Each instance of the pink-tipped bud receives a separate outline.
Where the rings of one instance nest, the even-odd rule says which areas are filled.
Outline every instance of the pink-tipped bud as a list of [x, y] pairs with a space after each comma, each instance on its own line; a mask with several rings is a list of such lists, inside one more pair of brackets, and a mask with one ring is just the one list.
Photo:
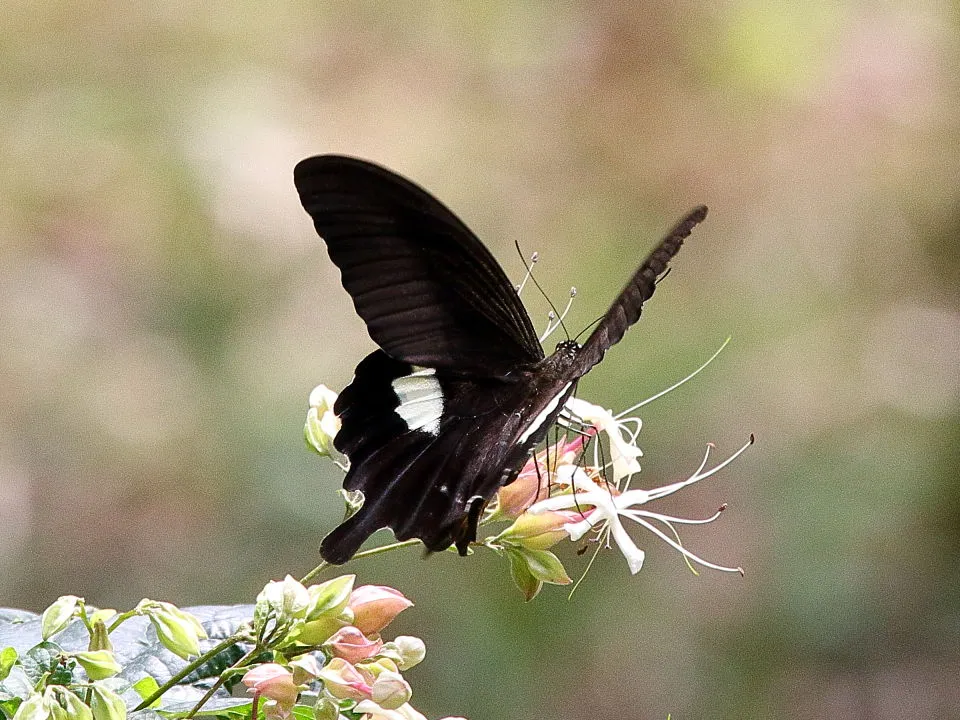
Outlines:
[[293, 680], [293, 674], [281, 665], [274, 663], [265, 663], [254, 668], [245, 674], [242, 681], [247, 687], [249, 692], [259, 697], [264, 697], [274, 701], [279, 712], [274, 714], [284, 717], [294, 705], [300, 692]]
[[342, 658], [333, 658], [320, 672], [319, 677], [323, 680], [324, 686], [329, 693], [338, 699], [362, 700], [371, 698], [373, 677], [370, 673], [362, 671]]
[[383, 646], [383, 641], [378, 637], [374, 640], [370, 639], [356, 627], [348, 626], [340, 629], [324, 644], [324, 648], [334, 656], [342, 658], [351, 663], [356, 663], [364, 659], [369, 658], [377, 654]]
[[[550, 478], [559, 466], [574, 463], [583, 445], [583, 436], [578, 436], [571, 441], [561, 440], [548, 450], [538, 453], [536, 457], [528, 460], [514, 481], [500, 489], [497, 493], [498, 502], [497, 511], [500, 516], [510, 518], [517, 518], [528, 508], [535, 503], [549, 497]], [[549, 466], [547, 462], [548, 456], [550, 460]]]
[[384, 586], [365, 585], [355, 589], [351, 594], [348, 606], [354, 613], [354, 626], [360, 630], [363, 634], [368, 635], [378, 632], [388, 625], [400, 612], [413, 605], [404, 595], [397, 590]]

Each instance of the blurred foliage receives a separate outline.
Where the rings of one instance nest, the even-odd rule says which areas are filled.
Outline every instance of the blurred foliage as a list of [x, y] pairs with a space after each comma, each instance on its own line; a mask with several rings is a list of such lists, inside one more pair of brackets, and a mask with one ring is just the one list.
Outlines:
[[[416, 705], [431, 716], [514, 717], [934, 718], [960, 708], [960, 454], [960, 323], [958, 41], [956, 8], [950, 3], [480, 3], [203, 3], [39, 2], [8, 2], [0, 35], [0, 371], [0, 604], [39, 610], [60, 594], [76, 593], [99, 605], [129, 605], [147, 595], [181, 603], [249, 601], [266, 580], [313, 567], [319, 538], [339, 520], [338, 472], [303, 449], [301, 430], [308, 392], [319, 381], [342, 387], [371, 344], [293, 192], [291, 167], [310, 153], [341, 152], [373, 159], [418, 180], [459, 213], [517, 278], [523, 270], [512, 243], [540, 252], [539, 279], [556, 300], [574, 283], [580, 290], [567, 326], [580, 329], [600, 313], [643, 254], [684, 210], [702, 201], [712, 208], [639, 323], [581, 386], [582, 395], [618, 409], [654, 393], [695, 367], [731, 333], [735, 341], [706, 374], [644, 410], [645, 475], [652, 486], [694, 468], [706, 441], [730, 451], [755, 431], [758, 446], [716, 481], [675, 500], [688, 515], [731, 503], [722, 522], [687, 541], [706, 556], [746, 567], [747, 577], [691, 576], [672, 554], [653, 546], [644, 572], [632, 579], [615, 553], [603, 557], [572, 602], [555, 590], [524, 606], [510, 587], [507, 567], [490, 558], [396, 556], [356, 565], [362, 581], [399, 586], [418, 603], [401, 621], [432, 649], [416, 676]], [[540, 327], [547, 309], [531, 292], [526, 298]]]

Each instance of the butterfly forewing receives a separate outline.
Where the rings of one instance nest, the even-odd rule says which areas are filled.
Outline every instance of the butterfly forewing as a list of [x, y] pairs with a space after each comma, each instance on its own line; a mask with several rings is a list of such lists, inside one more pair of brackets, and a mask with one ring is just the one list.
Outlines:
[[639, 319], [643, 303], [653, 295], [658, 277], [667, 269], [669, 261], [678, 251], [695, 226], [707, 216], [706, 206], [699, 206], [687, 214], [648, 256], [612, 304], [579, 351], [576, 372], [580, 377], [600, 361], [607, 350], [621, 339], [628, 328]]
[[298, 163], [293, 176], [300, 196], [341, 275], [342, 281], [374, 341], [392, 357], [415, 365], [486, 376], [507, 374], [521, 365], [535, 363], [544, 356], [529, 318], [509, 280], [486, 248], [461, 221], [430, 195], [408, 181], [376, 165], [342, 156], [317, 156]]

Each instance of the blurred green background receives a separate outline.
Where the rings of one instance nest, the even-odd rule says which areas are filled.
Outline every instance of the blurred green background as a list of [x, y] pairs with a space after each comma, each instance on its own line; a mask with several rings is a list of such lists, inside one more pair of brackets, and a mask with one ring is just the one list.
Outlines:
[[[723, 520], [684, 539], [708, 559], [746, 567], [746, 577], [689, 573], [676, 555], [647, 535], [648, 564], [633, 578], [618, 553], [605, 554], [571, 602], [555, 587], [527, 606], [511, 587], [506, 563], [485, 552], [468, 559], [408, 552], [352, 565], [362, 582], [395, 585], [418, 604], [392, 627], [426, 639], [429, 658], [410, 676], [416, 706], [430, 717], [460, 713], [472, 718], [960, 718], [960, 369], [960, 112], [960, 41], [957, 3], [774, 2], [386, 3], [167, 3], [7, 2], [0, 36], [0, 604], [37, 610], [68, 591], [101, 606], [128, 607], [144, 596], [185, 604], [249, 602], [266, 580], [312, 568], [320, 539], [340, 518], [339, 472], [304, 449], [301, 433], [308, 392], [320, 381], [340, 389], [372, 346], [293, 191], [292, 166], [306, 155], [335, 151], [373, 159], [415, 179], [453, 207], [519, 280], [514, 241], [540, 253], [539, 280], [560, 303], [571, 284], [581, 291], [567, 324], [578, 330], [602, 312], [642, 256], [683, 212], [701, 201], [712, 208], [639, 323], [581, 385], [581, 396], [619, 409], [662, 389], [702, 362], [730, 334], [734, 342], [704, 375], [644, 410], [642, 485], [655, 486], [695, 469], [707, 441], [725, 456], [755, 431], [759, 443], [731, 469], [659, 507], [699, 515], [730, 502]], [[585, 564], [571, 552], [565, 558], [572, 574]], [[539, 328], [545, 308], [531, 304]]]

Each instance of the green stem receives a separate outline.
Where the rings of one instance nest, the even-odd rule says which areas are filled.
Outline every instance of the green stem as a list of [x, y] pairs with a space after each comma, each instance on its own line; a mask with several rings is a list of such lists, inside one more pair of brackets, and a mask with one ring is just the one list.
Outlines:
[[130, 618], [139, 614], [136, 610], [131, 610], [117, 615], [116, 617], [107, 629], [107, 633], [113, 632], [121, 623]]
[[192, 672], [221, 652], [247, 637], [248, 629], [244, 629], [225, 639], [179, 671], [137, 706], [134, 711], [138, 711], [147, 708], [168, 690]]
[[[411, 539], [406, 541], [396, 542], [356, 553], [353, 557], [354, 560], [377, 555], [401, 548], [420, 544], [422, 542], [418, 539]], [[331, 565], [324, 561], [304, 576], [299, 582], [304, 585]]]
[[262, 652], [263, 648], [257, 645], [248, 652], [229, 668], [221, 673], [215, 682], [193, 708], [185, 715], [184, 720], [190, 720], [225, 682], [228, 671], [237, 669], [245, 666], [254, 658]]

